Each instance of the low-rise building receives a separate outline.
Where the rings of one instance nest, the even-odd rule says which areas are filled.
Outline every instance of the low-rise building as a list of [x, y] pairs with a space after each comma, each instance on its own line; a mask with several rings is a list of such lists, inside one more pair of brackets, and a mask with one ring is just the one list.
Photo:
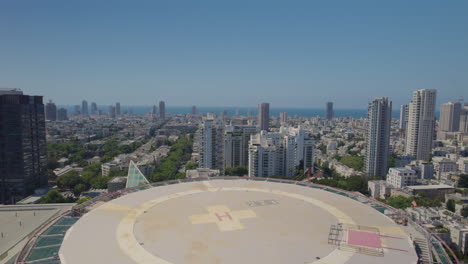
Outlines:
[[412, 191], [412, 195], [416, 195], [420, 193], [424, 194], [427, 197], [433, 199], [439, 199], [443, 202], [445, 202], [445, 195], [447, 194], [454, 193], [455, 189], [454, 187], [447, 185], [443, 184], [440, 184], [436, 185], [427, 185], [409, 186], [405, 187]]
[[189, 178], [210, 177], [220, 176], [220, 171], [215, 169], [201, 168], [196, 168], [198, 169], [190, 170], [186, 170], [186, 177]]
[[373, 181], [368, 181], [368, 185], [369, 195], [375, 199], [385, 199], [391, 196], [391, 187], [386, 181], [382, 180], [371, 180]]
[[437, 179], [439, 179], [440, 180], [445, 173], [457, 171], [457, 165], [455, 161], [454, 160], [443, 157], [434, 157], [433, 160], [434, 165], [434, 169]]
[[127, 180], [127, 177], [115, 177], [109, 181], [107, 186], [108, 188], [108, 193], [114, 192], [125, 188]]
[[450, 236], [452, 243], [454, 243], [463, 254], [467, 254], [468, 252], [468, 227], [464, 226], [463, 226], [454, 225], [449, 227], [450, 229]]
[[405, 166], [405, 168], [407, 168], [415, 171], [416, 172], [419, 179], [433, 179], [434, 169], [433, 165], [425, 161], [421, 160], [416, 160]]
[[417, 179], [417, 175], [415, 171], [410, 169], [404, 168], [390, 168], [387, 175], [386, 181], [387, 183], [395, 188], [403, 188], [403, 187], [415, 185]]
[[457, 163], [458, 165], [458, 169], [460, 172], [465, 174], [468, 173], [468, 158], [460, 158]]

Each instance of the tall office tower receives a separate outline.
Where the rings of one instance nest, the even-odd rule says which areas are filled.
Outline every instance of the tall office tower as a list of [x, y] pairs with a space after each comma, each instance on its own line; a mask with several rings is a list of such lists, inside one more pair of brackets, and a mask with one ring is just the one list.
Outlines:
[[52, 121], [56, 121], [57, 117], [57, 109], [56, 105], [51, 101], [53, 100], [49, 100], [45, 107], [45, 116], [46, 120]]
[[326, 114], [325, 118], [328, 120], [332, 120], [334, 116], [333, 106], [333, 102], [327, 102], [326, 105]]
[[117, 102], [115, 107], [116, 111], [116, 115], [118, 116], [122, 115], [121, 114], [120, 102]]
[[252, 109], [248, 109], [247, 114], [248, 117], [251, 117], [252, 115]]
[[468, 133], [468, 103], [465, 103], [463, 109], [461, 110], [460, 119], [459, 131], [464, 133]]
[[116, 110], [115, 106], [109, 106], [109, 117], [115, 119], [116, 117]]
[[154, 119], [158, 118], [157, 117], [157, 109], [156, 105], [153, 105], [151, 113], [151, 117]]
[[386, 97], [381, 98], [377, 98], [368, 105], [368, 125], [366, 133], [366, 150], [365, 165], [364, 165], [366, 174], [370, 177], [377, 176], [384, 178], [387, 173], [390, 138], [391, 120], [392, 102]]
[[202, 168], [219, 169], [223, 174], [224, 166], [224, 156], [223, 158], [224, 150], [224, 125], [210, 118], [206, 118], [202, 123], [197, 131], [196, 136], [197, 145], [199, 146], [199, 167]]
[[248, 152], [250, 137], [255, 134], [259, 132], [258, 128], [256, 126], [248, 125], [229, 125], [225, 126], [224, 141], [224, 168], [230, 168], [240, 166], [248, 166]]
[[165, 103], [164, 101], [160, 101], [159, 104], [159, 111], [160, 119], [165, 120]]
[[287, 123], [287, 113], [285, 112], [281, 112], [280, 115], [280, 121], [282, 125]]
[[442, 131], [451, 132], [455, 132], [459, 131], [460, 120], [460, 116], [462, 108], [460, 102], [448, 102], [441, 105], [440, 112], [439, 130]]
[[269, 131], [269, 103], [262, 103], [258, 105], [258, 125], [261, 131], [262, 130]]
[[88, 108], [88, 104], [86, 100], [84, 100], [83, 99], [82, 104], [81, 114], [86, 116], [89, 115]]
[[408, 120], [408, 105], [406, 104], [400, 106], [400, 114], [399, 127], [400, 131], [405, 131], [406, 129], [407, 124]]
[[47, 168], [46, 135], [43, 96], [32, 96], [24, 95], [22, 91], [18, 89], [0, 89], [0, 204], [14, 203], [32, 193], [35, 189], [47, 186]]
[[91, 105], [91, 115], [96, 115], [98, 114], [98, 110], [97, 105], [95, 102], [92, 102]]
[[60, 108], [59, 110], [58, 108], [57, 114], [57, 118], [59, 121], [63, 121], [68, 120], [67, 111], [65, 108]]
[[252, 135], [249, 145], [249, 177], [268, 177], [278, 175], [290, 177], [294, 176], [298, 166], [303, 162], [303, 167], [300, 169], [306, 170], [309, 168], [313, 169], [313, 162], [314, 140], [309, 137], [309, 134], [300, 128], [281, 127], [279, 133], [271, 133], [266, 131], [262, 131], [258, 134]]
[[197, 115], [197, 108], [194, 104], [192, 107], [192, 113], [193, 115]]
[[72, 114], [76, 115], [80, 115], [81, 113], [81, 107], [79, 105], [75, 105], [74, 108], [74, 113]]
[[413, 96], [409, 106], [409, 112], [407, 130], [405, 151], [407, 155], [412, 155], [418, 160], [429, 160], [430, 154], [431, 154], [434, 131], [435, 119], [435, 110], [436, 94], [438, 92], [434, 89], [421, 89], [413, 92]]

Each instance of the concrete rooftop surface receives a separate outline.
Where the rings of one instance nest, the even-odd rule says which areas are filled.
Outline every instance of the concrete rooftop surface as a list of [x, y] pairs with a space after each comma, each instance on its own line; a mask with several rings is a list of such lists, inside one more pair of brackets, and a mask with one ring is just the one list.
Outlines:
[[282, 264], [287, 263], [417, 263], [417, 256], [407, 233], [390, 219], [375, 209], [347, 197], [315, 188], [291, 184], [261, 181], [220, 179], [176, 184], [152, 188], [132, 193], [102, 204], [86, 214], [67, 231], [59, 253], [60, 261], [67, 264], [102, 263], [124, 264], [137, 263], [175, 264], [258, 263]]

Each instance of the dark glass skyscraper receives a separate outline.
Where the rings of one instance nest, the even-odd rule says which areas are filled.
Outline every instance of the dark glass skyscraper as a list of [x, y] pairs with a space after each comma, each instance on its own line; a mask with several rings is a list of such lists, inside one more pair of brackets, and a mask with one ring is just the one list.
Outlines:
[[92, 102], [91, 105], [91, 115], [96, 115], [98, 114], [98, 110], [97, 105], [95, 102]]
[[163, 120], [165, 119], [165, 103], [164, 101], [160, 101], [159, 104], [159, 109], [160, 119]]
[[43, 100], [43, 96], [33, 96], [23, 95], [23, 92], [17, 89], [0, 89], [0, 202], [5, 204], [14, 203], [32, 193], [37, 188], [47, 186], [47, 175], [46, 166], [47, 162], [46, 147], [45, 117]]
[[117, 102], [115, 107], [116, 111], [116, 115], [119, 116], [121, 115], [121, 109], [120, 102]]
[[264, 130], [268, 131], [269, 129], [269, 103], [262, 103], [258, 105], [258, 125], [260, 129], [260, 130]]
[[89, 115], [88, 108], [88, 104], [86, 100], [84, 100], [83, 99], [82, 104], [81, 114], [86, 116]]
[[326, 105], [326, 119], [329, 120], [333, 119], [334, 115], [333, 106], [333, 102], [327, 102]]

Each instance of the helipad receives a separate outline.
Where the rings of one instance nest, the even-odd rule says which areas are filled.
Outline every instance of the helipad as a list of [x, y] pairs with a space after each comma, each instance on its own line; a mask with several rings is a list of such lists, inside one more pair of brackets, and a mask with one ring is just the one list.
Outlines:
[[166, 264], [255, 263], [287, 264], [294, 263], [417, 263], [417, 257], [409, 239], [403, 230], [390, 219], [371, 207], [347, 197], [315, 188], [291, 184], [262, 181], [239, 180], [209, 180], [197, 182], [189, 182], [152, 188], [129, 194], [101, 205], [85, 215], [67, 232], [59, 254], [62, 263], [69, 264], [96, 263], [162, 263]]

